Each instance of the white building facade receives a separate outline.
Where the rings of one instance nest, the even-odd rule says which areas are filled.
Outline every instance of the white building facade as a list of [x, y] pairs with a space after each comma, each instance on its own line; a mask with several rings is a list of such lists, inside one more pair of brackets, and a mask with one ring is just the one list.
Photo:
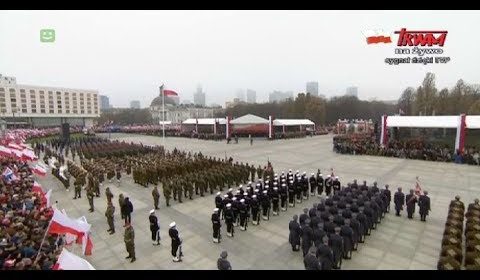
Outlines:
[[94, 119], [100, 116], [99, 99], [98, 91], [94, 90], [77, 89], [53, 87], [26, 85], [17, 84], [15, 77], [6, 77], [0, 75], [0, 117], [15, 121], [16, 118], [25, 120], [31, 125], [35, 127], [42, 126], [58, 126], [64, 123], [68, 123], [73, 126], [81, 126], [92, 127]]

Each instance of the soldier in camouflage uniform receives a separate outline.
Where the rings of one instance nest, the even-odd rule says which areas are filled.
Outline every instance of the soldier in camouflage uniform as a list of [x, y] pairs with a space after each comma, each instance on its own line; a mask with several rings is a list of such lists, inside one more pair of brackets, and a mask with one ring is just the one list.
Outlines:
[[167, 181], [169, 180], [165, 180], [163, 184], [163, 192], [166, 202], [167, 207], [171, 206], [170, 205], [169, 203], [171, 196], [171, 184]]
[[125, 230], [124, 236], [124, 240], [126, 247], [127, 253], [128, 251], [128, 257], [127, 255], [126, 259], [132, 258], [131, 259], [130, 263], [136, 261], [135, 252], [135, 248], [134, 239], [135, 237], [134, 230], [131, 224], [127, 224]]
[[114, 216], [115, 208], [110, 200], [108, 203], [107, 209], [105, 215], [107, 219], [107, 222], [109, 227], [108, 231], [111, 235], [115, 233], [114, 220]]
[[105, 191], [106, 199], [107, 197], [107, 202], [110, 203], [112, 202], [112, 199], [114, 196], [109, 187], [107, 187]]
[[157, 186], [154, 186], [153, 191], [152, 189], [152, 194], [154, 201], [154, 207], [156, 210], [159, 209], [158, 206], [160, 196]]

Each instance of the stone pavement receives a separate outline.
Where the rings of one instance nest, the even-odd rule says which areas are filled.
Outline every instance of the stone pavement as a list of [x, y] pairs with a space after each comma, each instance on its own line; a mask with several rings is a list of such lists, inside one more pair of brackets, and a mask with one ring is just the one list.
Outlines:
[[[288, 240], [288, 222], [294, 214], [300, 214], [305, 207], [310, 207], [318, 198], [312, 198], [295, 207], [256, 226], [250, 225], [245, 233], [236, 228], [235, 238], [226, 237], [226, 225], [222, 225], [223, 241], [219, 244], [212, 243], [212, 228], [210, 219], [214, 204], [214, 194], [185, 201], [181, 204], [174, 202], [167, 209], [162, 192], [160, 210], [155, 211], [160, 222], [162, 242], [160, 246], [153, 246], [150, 237], [148, 218], [149, 210], [153, 208], [152, 187], [147, 189], [133, 183], [132, 178], [124, 176], [120, 184], [107, 182], [102, 189], [101, 197], [95, 199], [95, 213], [89, 213], [87, 200], [83, 190], [82, 199], [72, 200], [74, 190], [67, 192], [59, 182], [49, 174], [46, 178], [38, 180], [47, 188], [53, 188], [53, 198], [58, 201], [58, 209], [64, 208], [71, 217], [79, 217], [84, 215], [92, 225], [92, 236], [94, 244], [93, 256], [85, 257], [98, 269], [216, 269], [216, 261], [221, 251], [227, 250], [233, 269], [304, 269], [301, 252], [292, 252]], [[320, 168], [325, 175], [333, 167], [343, 184], [356, 178], [360, 182], [366, 180], [369, 185], [376, 179], [381, 187], [388, 183], [393, 194], [398, 186], [403, 187], [404, 192], [414, 187], [415, 177], [419, 176], [423, 189], [428, 190], [433, 210], [426, 223], [419, 221], [418, 208], [414, 220], [408, 220], [405, 213], [400, 217], [395, 217], [393, 213], [388, 214], [379, 225], [353, 255], [351, 260], [343, 260], [342, 269], [436, 269], [444, 226], [449, 202], [458, 193], [465, 203], [471, 203], [475, 197], [480, 197], [480, 168], [473, 166], [380, 157], [340, 155], [332, 152], [332, 135], [324, 135], [311, 138], [271, 141], [256, 139], [251, 147], [247, 139], [240, 139], [240, 143], [227, 145], [225, 141], [218, 142], [181, 138], [165, 138], [165, 146], [169, 149], [177, 148], [191, 152], [201, 151], [204, 155], [220, 157], [232, 156], [235, 161], [265, 165], [270, 159], [277, 174], [289, 169], [305, 171], [309, 174]], [[123, 237], [124, 227], [119, 215], [118, 195], [122, 192], [131, 199], [134, 207], [132, 222], [134, 227], [137, 261], [133, 264], [125, 259], [126, 253]], [[171, 221], [176, 221], [183, 243], [184, 260], [180, 263], [173, 263], [170, 254], [171, 248], [168, 227]], [[109, 185], [114, 195], [116, 234], [109, 235], [105, 216], [106, 202], [104, 190]], [[112, 134], [110, 138], [143, 143], [147, 145], [162, 144], [162, 137], [125, 134]], [[75, 249], [75, 253], [80, 254], [80, 249]]]

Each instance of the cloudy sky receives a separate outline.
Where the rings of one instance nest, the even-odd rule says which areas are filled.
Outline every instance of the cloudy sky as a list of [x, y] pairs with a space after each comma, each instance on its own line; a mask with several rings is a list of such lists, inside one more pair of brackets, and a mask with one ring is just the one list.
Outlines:
[[[207, 95], [207, 103], [223, 104], [234, 97], [238, 89], [256, 89], [258, 101], [266, 101], [273, 90], [304, 92], [306, 81], [318, 81], [320, 93], [329, 96], [344, 94], [347, 86], [358, 86], [360, 99], [396, 100], [406, 86], [418, 86], [428, 71], [436, 73], [438, 87], [452, 87], [460, 77], [469, 83], [480, 83], [480, 64], [478, 28], [480, 24], [480, 11], [230, 11], [0, 11], [0, 74], [17, 77], [17, 83], [49, 86], [94, 89], [110, 97], [111, 105], [125, 108], [131, 100], [140, 100], [143, 108], [158, 94], [158, 86], [162, 83], [179, 93], [182, 99], [193, 100], [193, 92], [200, 83]], [[443, 56], [451, 58], [448, 64], [420, 65], [388, 65], [383, 61], [388, 57], [402, 57], [393, 53], [398, 35], [392, 35], [393, 44], [368, 45], [362, 31], [370, 29], [382, 29], [389, 34], [403, 27], [415, 30], [448, 30]], [[40, 29], [55, 28], [56, 38], [55, 43], [40, 43]]]

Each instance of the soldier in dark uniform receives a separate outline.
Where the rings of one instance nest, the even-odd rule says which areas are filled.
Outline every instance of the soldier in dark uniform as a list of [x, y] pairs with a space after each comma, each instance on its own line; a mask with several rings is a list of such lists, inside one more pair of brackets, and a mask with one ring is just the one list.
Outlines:
[[317, 184], [316, 180], [315, 173], [311, 173], [311, 177], [309, 178], [310, 190], [310, 196], [314, 196], [316, 192]]
[[221, 196], [221, 192], [217, 192], [215, 199], [215, 206], [218, 210], [218, 216], [221, 217], [221, 215], [223, 207], [223, 200]]
[[154, 202], [154, 208], [155, 210], [159, 209], [158, 207], [160, 195], [157, 187], [158, 186], [154, 186], [153, 191], [152, 189], [152, 194]]
[[126, 197], [124, 201], [124, 210], [125, 224], [130, 224], [131, 222], [131, 214], [133, 211], [133, 206], [130, 200], [129, 201], [129, 197]]
[[405, 204], [405, 196], [402, 191], [402, 188], [399, 187], [397, 191], [394, 195], [394, 201], [396, 213], [396, 216], [400, 216], [400, 211], [404, 210], [403, 209], [403, 205]]
[[353, 249], [353, 237], [354, 233], [352, 228], [350, 226], [350, 220], [346, 219], [343, 226], [341, 226], [340, 231], [340, 235], [342, 236], [343, 240], [344, 247], [343, 248], [343, 254], [346, 259], [351, 259], [351, 257]]
[[324, 183], [323, 174], [320, 173], [320, 170], [318, 170], [317, 175], [316, 181], [317, 183], [317, 196], [318, 196], [322, 195], [324, 187]]
[[181, 248], [182, 241], [179, 235], [178, 231], [176, 227], [176, 222], [171, 222], [173, 223], [170, 223], [169, 235], [171, 239], [171, 244], [172, 248], [171, 253], [173, 257], [173, 262], [178, 262], [182, 261], [181, 258], [183, 255]]
[[239, 206], [240, 202], [237, 199], [237, 197], [233, 197], [232, 200], [231, 204], [231, 208], [233, 215], [233, 226], [238, 226], [239, 210]]
[[328, 246], [329, 242], [329, 238], [326, 236], [324, 236], [322, 241], [323, 241], [317, 248], [316, 255], [320, 262], [322, 266], [322, 270], [330, 270], [333, 268], [334, 262], [334, 258], [332, 249]]
[[340, 235], [340, 230], [342, 230], [338, 227], [336, 227], [335, 230], [335, 234], [331, 234], [329, 240], [329, 244], [332, 249], [333, 253], [334, 261], [334, 268], [336, 269], [340, 269], [342, 264], [343, 252], [344, 248], [343, 239]]
[[288, 187], [288, 197], [289, 207], [294, 207], [295, 205], [295, 195], [296, 191], [294, 185], [293, 186], [293, 181], [289, 181], [290, 183], [290, 185]]
[[428, 214], [430, 210], [430, 199], [428, 196], [428, 192], [424, 190], [424, 194], [420, 196], [419, 201], [418, 199], [419, 212], [421, 219], [421, 221], [426, 221], [426, 217]]
[[413, 189], [411, 189], [410, 192], [411, 193], [407, 195], [405, 199], [406, 200], [407, 212], [408, 218], [411, 219], [413, 218], [413, 215], [415, 211], [415, 206], [417, 202], [417, 198], [415, 194]]
[[160, 245], [160, 228], [158, 223], [158, 219], [155, 215], [155, 209], [151, 209], [153, 210], [150, 210], [149, 221], [151, 234], [152, 242], [153, 245]]
[[[252, 216], [252, 223], [253, 225], [257, 225], [260, 223], [260, 219], [259, 206], [260, 208], [259, 202], [257, 198], [257, 195], [253, 195], [252, 198], [251, 204], [250, 204]], [[259, 190], [256, 190], [257, 194], [258, 193], [257, 191]]]
[[337, 194], [341, 189], [341, 184], [339, 180], [339, 178], [340, 177], [336, 176], [333, 181], [332, 185], [334, 192], [334, 194]]
[[211, 218], [213, 230], [213, 242], [216, 243], [220, 243], [221, 237], [221, 231], [220, 233], [221, 228], [221, 224], [219, 212], [220, 209], [219, 208], [215, 208], [212, 214]]
[[298, 251], [300, 246], [301, 240], [302, 231], [299, 223], [298, 222], [298, 216], [294, 214], [293, 219], [293, 220], [289, 222], [289, 243], [291, 244], [293, 252], [294, 251]]
[[132, 228], [131, 224], [127, 224], [125, 230], [124, 236], [124, 240], [126, 247], [127, 253], [128, 251], [128, 257], [127, 255], [126, 259], [132, 258], [131, 259], [132, 264], [135, 260], [136, 262], [135, 251], [134, 238], [135, 236], [133, 226]]
[[305, 269], [308, 270], [322, 270], [322, 267], [320, 262], [316, 256], [316, 249], [317, 248], [313, 247], [309, 249], [308, 254], [304, 257], [304, 261]]
[[273, 211], [273, 215], [275, 216], [279, 214], [279, 204], [280, 196], [278, 192], [278, 188], [274, 186], [271, 198], [272, 199]]
[[266, 189], [263, 193], [261, 201], [262, 211], [262, 216], [263, 220], [269, 220], [270, 207], [271, 205], [270, 199], [268, 195], [268, 191]]
[[220, 254], [220, 258], [217, 261], [217, 266], [218, 270], [232, 270], [231, 264], [230, 263], [227, 259], [228, 254], [226, 253], [228, 252], [224, 251]]
[[107, 219], [107, 222], [109, 227], [110, 228], [106, 231], [110, 233], [110, 235], [115, 233], [114, 220], [114, 216], [115, 208], [112, 203], [113, 202], [109, 201], [108, 204], [105, 215]]
[[241, 199], [240, 202], [239, 207], [240, 225], [240, 230], [244, 231], [247, 230], [247, 225], [248, 227], [247, 220], [248, 214], [247, 210], [247, 206], [245, 204], [245, 199]]
[[230, 208], [232, 207], [231, 203], [229, 203], [226, 205], [225, 216], [225, 222], [227, 226], [227, 236], [229, 237], [233, 237], [234, 235], [234, 227], [233, 225], [234, 221], [234, 217], [233, 210]]
[[391, 197], [391, 193], [389, 189], [389, 184], [385, 185], [385, 189], [383, 191], [384, 204], [386, 213], [389, 213], [390, 209]]
[[325, 180], [325, 191], [327, 196], [330, 196], [332, 190], [333, 182], [333, 177], [332, 179], [331, 175], [327, 175], [327, 178]]
[[310, 226], [310, 219], [307, 219], [303, 225], [301, 223], [302, 239], [302, 246], [303, 256], [305, 256], [308, 252], [309, 248], [312, 246], [313, 242], [313, 231], [311, 227]]
[[280, 188], [280, 206], [282, 211], [286, 211], [287, 209], [287, 202], [288, 192], [287, 185], [284, 183], [283, 182]]
[[319, 223], [315, 225], [312, 221], [313, 237], [314, 244], [317, 248], [322, 244], [323, 240], [323, 236], [324, 238], [326, 236], [326, 232], [323, 229], [323, 223]]

